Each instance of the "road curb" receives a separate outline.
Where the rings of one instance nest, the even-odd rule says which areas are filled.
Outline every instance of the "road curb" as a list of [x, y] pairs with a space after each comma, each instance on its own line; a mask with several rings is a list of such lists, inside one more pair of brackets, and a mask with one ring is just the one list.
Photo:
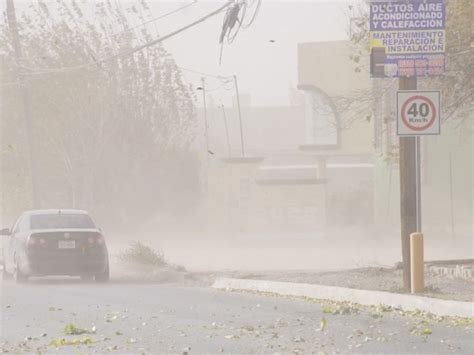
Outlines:
[[419, 310], [429, 312], [436, 315], [443, 316], [474, 317], [474, 302], [467, 302], [444, 300], [426, 297], [377, 291], [361, 290], [348, 288], [310, 284], [244, 279], [222, 278], [217, 278], [212, 286], [216, 289], [266, 292], [280, 295], [313, 298], [311, 299], [329, 300], [341, 302], [350, 302], [368, 306], [384, 305], [399, 308], [406, 311], [412, 311]]

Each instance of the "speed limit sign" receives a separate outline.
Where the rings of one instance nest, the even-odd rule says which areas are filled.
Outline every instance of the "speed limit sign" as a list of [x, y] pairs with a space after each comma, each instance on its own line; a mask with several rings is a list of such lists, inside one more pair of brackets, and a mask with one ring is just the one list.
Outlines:
[[397, 94], [397, 132], [399, 136], [440, 135], [440, 91], [399, 91]]

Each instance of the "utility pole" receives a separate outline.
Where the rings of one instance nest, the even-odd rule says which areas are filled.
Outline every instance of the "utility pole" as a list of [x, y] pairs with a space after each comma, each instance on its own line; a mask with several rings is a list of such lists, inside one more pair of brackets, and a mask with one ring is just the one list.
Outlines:
[[32, 192], [33, 208], [40, 208], [40, 194], [38, 178], [38, 165], [35, 156], [35, 149], [34, 145], [35, 139], [33, 129], [33, 124], [31, 116], [31, 95], [28, 85], [24, 79], [23, 66], [23, 54], [20, 41], [16, 16], [15, 8], [13, 0], [6, 0], [6, 8], [8, 25], [12, 41], [17, 68], [17, 76], [22, 88], [23, 117], [24, 125], [27, 135], [27, 140], [26, 144], [28, 149]]
[[227, 120], [225, 109], [224, 105], [221, 106], [222, 109], [224, 125], [225, 127], [226, 139], [228, 154], [229, 159], [231, 156], [231, 149], [229, 135]]
[[244, 139], [242, 121], [241, 109], [240, 100], [239, 90], [238, 86], [237, 77], [236, 75], [233, 76], [236, 95], [237, 105], [238, 109], [239, 121], [240, 126], [241, 146], [242, 157], [246, 157], [245, 156]]
[[204, 118], [205, 130], [206, 153], [207, 156], [209, 156], [210, 152], [209, 142], [208, 127], [207, 112], [206, 95], [205, 82], [205, 78], [202, 77], [201, 80], [202, 85], [203, 101]]
[[[420, 166], [419, 152], [420, 144], [419, 137], [402, 137], [399, 137], [399, 147], [400, 151], [399, 155], [400, 171], [400, 205], [401, 227], [402, 260], [403, 266], [403, 284], [405, 289], [409, 290], [411, 286], [411, 279], [410, 272], [411, 268], [410, 255], [410, 233], [421, 232], [421, 201]], [[399, 90], [417, 90], [417, 77], [401, 77], [399, 80]]]
[[452, 158], [452, 154], [453, 153], [449, 152], [449, 166], [450, 174], [449, 172], [450, 178], [450, 204], [451, 224], [451, 237], [454, 242], [455, 239], [455, 231], [454, 216], [454, 212], [453, 191], [453, 177]]

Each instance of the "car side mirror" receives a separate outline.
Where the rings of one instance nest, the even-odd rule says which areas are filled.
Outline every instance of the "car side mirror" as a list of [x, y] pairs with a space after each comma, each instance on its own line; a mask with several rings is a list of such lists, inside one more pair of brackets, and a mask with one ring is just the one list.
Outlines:
[[9, 228], [4, 228], [6, 229], [1, 229], [0, 232], [0, 236], [10, 236], [11, 234], [11, 232]]

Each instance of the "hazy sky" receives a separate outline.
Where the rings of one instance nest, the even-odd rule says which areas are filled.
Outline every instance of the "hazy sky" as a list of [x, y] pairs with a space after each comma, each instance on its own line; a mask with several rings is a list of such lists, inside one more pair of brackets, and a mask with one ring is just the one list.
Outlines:
[[[288, 88], [297, 86], [297, 44], [301, 42], [324, 41], [347, 39], [347, 19], [346, 12], [348, 0], [269, 1], [263, 0], [259, 16], [251, 27], [240, 32], [234, 43], [225, 45], [222, 64], [219, 65], [219, 48], [218, 40], [224, 16], [224, 12], [164, 42], [164, 47], [173, 54], [179, 66], [215, 75], [237, 75], [241, 94], [251, 95], [253, 105], [288, 105]], [[192, 22], [222, 6], [225, 0], [197, 1], [192, 5], [183, 10], [147, 25], [149, 30], [162, 36]], [[172, 0], [147, 0], [152, 11], [145, 17], [154, 18], [193, 2], [193, 0], [180, 1]], [[220, 82], [208, 78], [207, 87], [217, 103], [221, 100], [226, 104], [231, 104], [233, 92], [230, 84], [229, 90], [219, 89]], [[186, 79], [196, 87], [200, 84], [200, 75], [186, 73]], [[137, 2], [125, 0], [111, 0], [126, 9]], [[14, 0], [20, 13], [25, 4], [37, 2], [32, 0]], [[5, 10], [5, 2], [1, 0], [0, 10]], [[86, 0], [92, 5], [96, 0]]]
[[[234, 43], [225, 46], [222, 65], [219, 65], [219, 51], [218, 38], [223, 19], [223, 13], [165, 42], [164, 47], [171, 52], [180, 66], [212, 74], [227, 75], [237, 74], [241, 93], [251, 95], [253, 105], [287, 105], [289, 86], [297, 86], [297, 44], [301, 42], [324, 41], [347, 39], [347, 20], [345, 14], [347, 2], [336, 0], [290, 1], [268, 1], [264, 0], [257, 21], [249, 28], [241, 31]], [[198, 2], [185, 10], [156, 23], [157, 28], [161, 35], [180, 27], [214, 10], [222, 4], [222, 0], [216, 1]], [[182, 6], [187, 2], [167, 1], [153, 1], [153, 13], [160, 14]], [[230, 101], [231, 91], [215, 90], [213, 94], [217, 102], [223, 97], [225, 103]], [[198, 86], [200, 76], [186, 73], [187, 79]], [[210, 79], [206, 86], [212, 90], [220, 87], [219, 83]], [[275, 40], [274, 44], [268, 41]]]

